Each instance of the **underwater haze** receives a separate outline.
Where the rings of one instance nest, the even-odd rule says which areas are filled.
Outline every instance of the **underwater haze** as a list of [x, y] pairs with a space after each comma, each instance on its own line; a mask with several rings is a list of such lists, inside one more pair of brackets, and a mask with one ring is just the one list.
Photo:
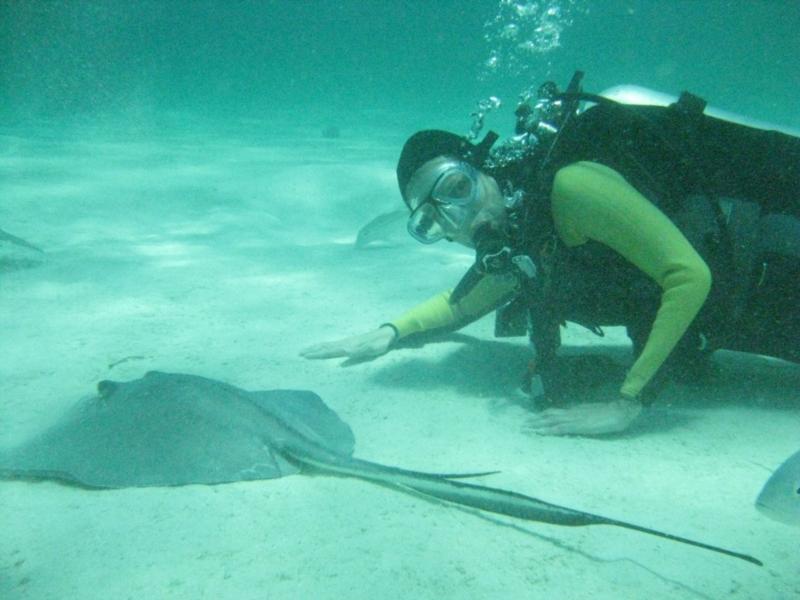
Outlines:
[[118, 119], [145, 127], [164, 118], [167, 111], [222, 121], [235, 117], [274, 119], [275, 111], [288, 110], [297, 124], [331, 120], [348, 123], [380, 111], [391, 124], [394, 115], [414, 114], [420, 122], [467, 114], [477, 99], [496, 94], [511, 104], [521, 90], [550, 77], [565, 85], [575, 68], [587, 72], [586, 86], [596, 90], [629, 82], [674, 94], [686, 88], [727, 109], [765, 119], [800, 126], [795, 108], [800, 77], [794, 61], [800, 52], [800, 10], [792, 1], [672, 0], [665, 2], [622, 0], [551, 0], [516, 2], [499, 0], [418, 2], [237, 1], [191, 0], [120, 2], [114, 0], [78, 1], [3, 0], [0, 6], [0, 95], [4, 124], [47, 120], [53, 123], [94, 118]]
[[[495, 472], [485, 484], [751, 554], [765, 562], [763, 567], [613, 527], [560, 527], [481, 514], [344, 478], [292, 476], [278, 480], [98, 491], [46, 481], [0, 480], [0, 598], [6, 599], [181, 598], [247, 599], [500, 598], [800, 598], [797, 528], [771, 521], [754, 509], [754, 500], [772, 471], [797, 450], [800, 439], [800, 367], [762, 357], [723, 356], [714, 390], [676, 389], [641, 433], [603, 439], [533, 437], [520, 427], [530, 412], [516, 392], [531, 353], [524, 338], [494, 339], [492, 319], [482, 319], [456, 334], [367, 361], [309, 361], [298, 356], [304, 346], [370, 330], [459, 282], [474, 255], [451, 244], [418, 245], [407, 233], [394, 167], [403, 143], [414, 130], [440, 128], [467, 134], [479, 103], [495, 97], [483, 128], [511, 134], [519, 95], [550, 79], [565, 87], [576, 70], [585, 71], [585, 92], [632, 84], [675, 95], [687, 89], [719, 109], [800, 131], [800, 5], [794, 0], [317, 0], [0, 0], [0, 452], [30, 440], [93, 393], [98, 380], [132, 381], [153, 370], [201, 375], [251, 390], [312, 389], [353, 429], [358, 457], [426, 472]], [[573, 326], [564, 333], [567, 346], [595, 346], [624, 361], [629, 354], [628, 339], [614, 330], [601, 340]]]

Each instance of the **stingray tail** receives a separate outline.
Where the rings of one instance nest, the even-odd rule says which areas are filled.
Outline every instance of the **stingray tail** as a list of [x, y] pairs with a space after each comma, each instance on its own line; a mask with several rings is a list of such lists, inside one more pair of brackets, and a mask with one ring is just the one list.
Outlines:
[[291, 455], [300, 464], [324, 472], [358, 478], [404, 491], [409, 491], [438, 500], [516, 518], [565, 526], [612, 525], [630, 529], [723, 554], [761, 566], [763, 562], [751, 556], [712, 545], [633, 524], [575, 510], [511, 491], [452, 480], [434, 475], [409, 471], [356, 459], [349, 459], [347, 463], [331, 463], [306, 456]]
[[759, 566], [763, 566], [763, 562], [753, 556], [719, 547], [683, 537], [644, 527], [626, 522], [609, 519], [605, 519], [604, 524], [613, 525], [649, 534], [712, 551], [740, 559]]
[[496, 470], [492, 471], [469, 473], [439, 473], [433, 474], [434, 476], [447, 479], [464, 479], [469, 478], [482, 477], [486, 476], [493, 475], [500, 473], [502, 471]]
[[764, 566], [760, 560], [752, 556], [702, 542], [630, 523], [567, 508], [510, 491], [458, 482], [443, 482], [449, 489], [431, 488], [430, 484], [422, 485], [411, 483], [399, 484], [421, 494], [449, 502], [495, 513], [524, 519], [568, 526], [607, 525], [617, 526], [641, 532], [737, 558], [759, 566]]

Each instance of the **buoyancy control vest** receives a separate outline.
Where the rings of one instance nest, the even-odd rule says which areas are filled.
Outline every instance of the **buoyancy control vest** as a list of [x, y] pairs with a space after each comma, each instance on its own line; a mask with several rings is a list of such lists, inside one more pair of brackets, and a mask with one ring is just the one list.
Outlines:
[[[596, 161], [617, 171], [674, 222], [711, 269], [713, 282], [710, 296], [676, 350], [724, 347], [742, 317], [753, 282], [758, 243], [759, 222], [764, 214], [800, 215], [800, 138], [740, 125], [703, 115], [703, 102], [691, 101], [663, 107], [602, 103], [587, 110], [566, 123], [543, 168], [536, 171], [536, 180], [521, 182], [526, 189], [537, 190], [533, 202], [549, 204], [553, 179], [559, 168], [580, 161]], [[625, 326], [639, 355], [660, 305], [661, 291], [656, 283], [611, 249], [592, 241], [575, 248], [568, 248], [556, 241], [544, 252], [540, 234], [529, 251], [541, 276], [532, 282], [525, 301], [529, 309], [530, 334], [542, 366], [553, 357], [560, 342], [558, 325], [570, 320], [600, 333], [602, 326]]]

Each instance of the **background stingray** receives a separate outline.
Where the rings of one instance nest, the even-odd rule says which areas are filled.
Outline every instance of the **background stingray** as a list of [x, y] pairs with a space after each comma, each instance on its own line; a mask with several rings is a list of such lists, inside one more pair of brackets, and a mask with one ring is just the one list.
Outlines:
[[756, 501], [756, 508], [770, 518], [789, 525], [800, 526], [800, 450], [785, 460], [775, 471], [763, 486]]
[[401, 241], [407, 241], [406, 237], [405, 222], [408, 217], [408, 210], [402, 209], [382, 213], [370, 221], [358, 230], [355, 245], [356, 248], [363, 249], [368, 247], [397, 245]]
[[0, 459], [0, 476], [30, 478], [54, 478], [92, 487], [109, 488], [226, 482], [279, 477], [305, 470], [360, 478], [408, 492], [513, 517], [568, 526], [615, 525], [718, 552], [760, 565], [760, 561], [750, 556], [637, 525], [563, 507], [514, 492], [451, 480], [457, 476], [415, 472], [352, 458], [354, 439], [351, 429], [312, 392], [288, 390], [249, 392], [221, 382], [193, 375], [148, 372], [143, 378], [125, 383], [103, 381], [98, 384], [98, 395], [79, 403], [59, 424]]

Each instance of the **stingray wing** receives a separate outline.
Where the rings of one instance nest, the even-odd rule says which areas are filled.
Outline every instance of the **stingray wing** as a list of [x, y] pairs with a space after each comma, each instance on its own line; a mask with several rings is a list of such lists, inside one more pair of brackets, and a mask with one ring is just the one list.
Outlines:
[[[0, 471], [5, 477], [54, 478], [92, 487], [114, 488], [118, 487], [180, 485], [199, 483], [211, 484], [235, 481], [275, 478], [298, 472], [298, 468], [285, 460], [269, 442], [273, 433], [265, 423], [261, 410], [254, 406], [247, 392], [226, 384], [197, 376], [152, 372], [139, 379], [127, 383], [102, 382], [100, 394], [82, 401], [62, 418], [56, 425], [0, 459]], [[281, 396], [286, 402], [292, 395], [284, 391]]]

